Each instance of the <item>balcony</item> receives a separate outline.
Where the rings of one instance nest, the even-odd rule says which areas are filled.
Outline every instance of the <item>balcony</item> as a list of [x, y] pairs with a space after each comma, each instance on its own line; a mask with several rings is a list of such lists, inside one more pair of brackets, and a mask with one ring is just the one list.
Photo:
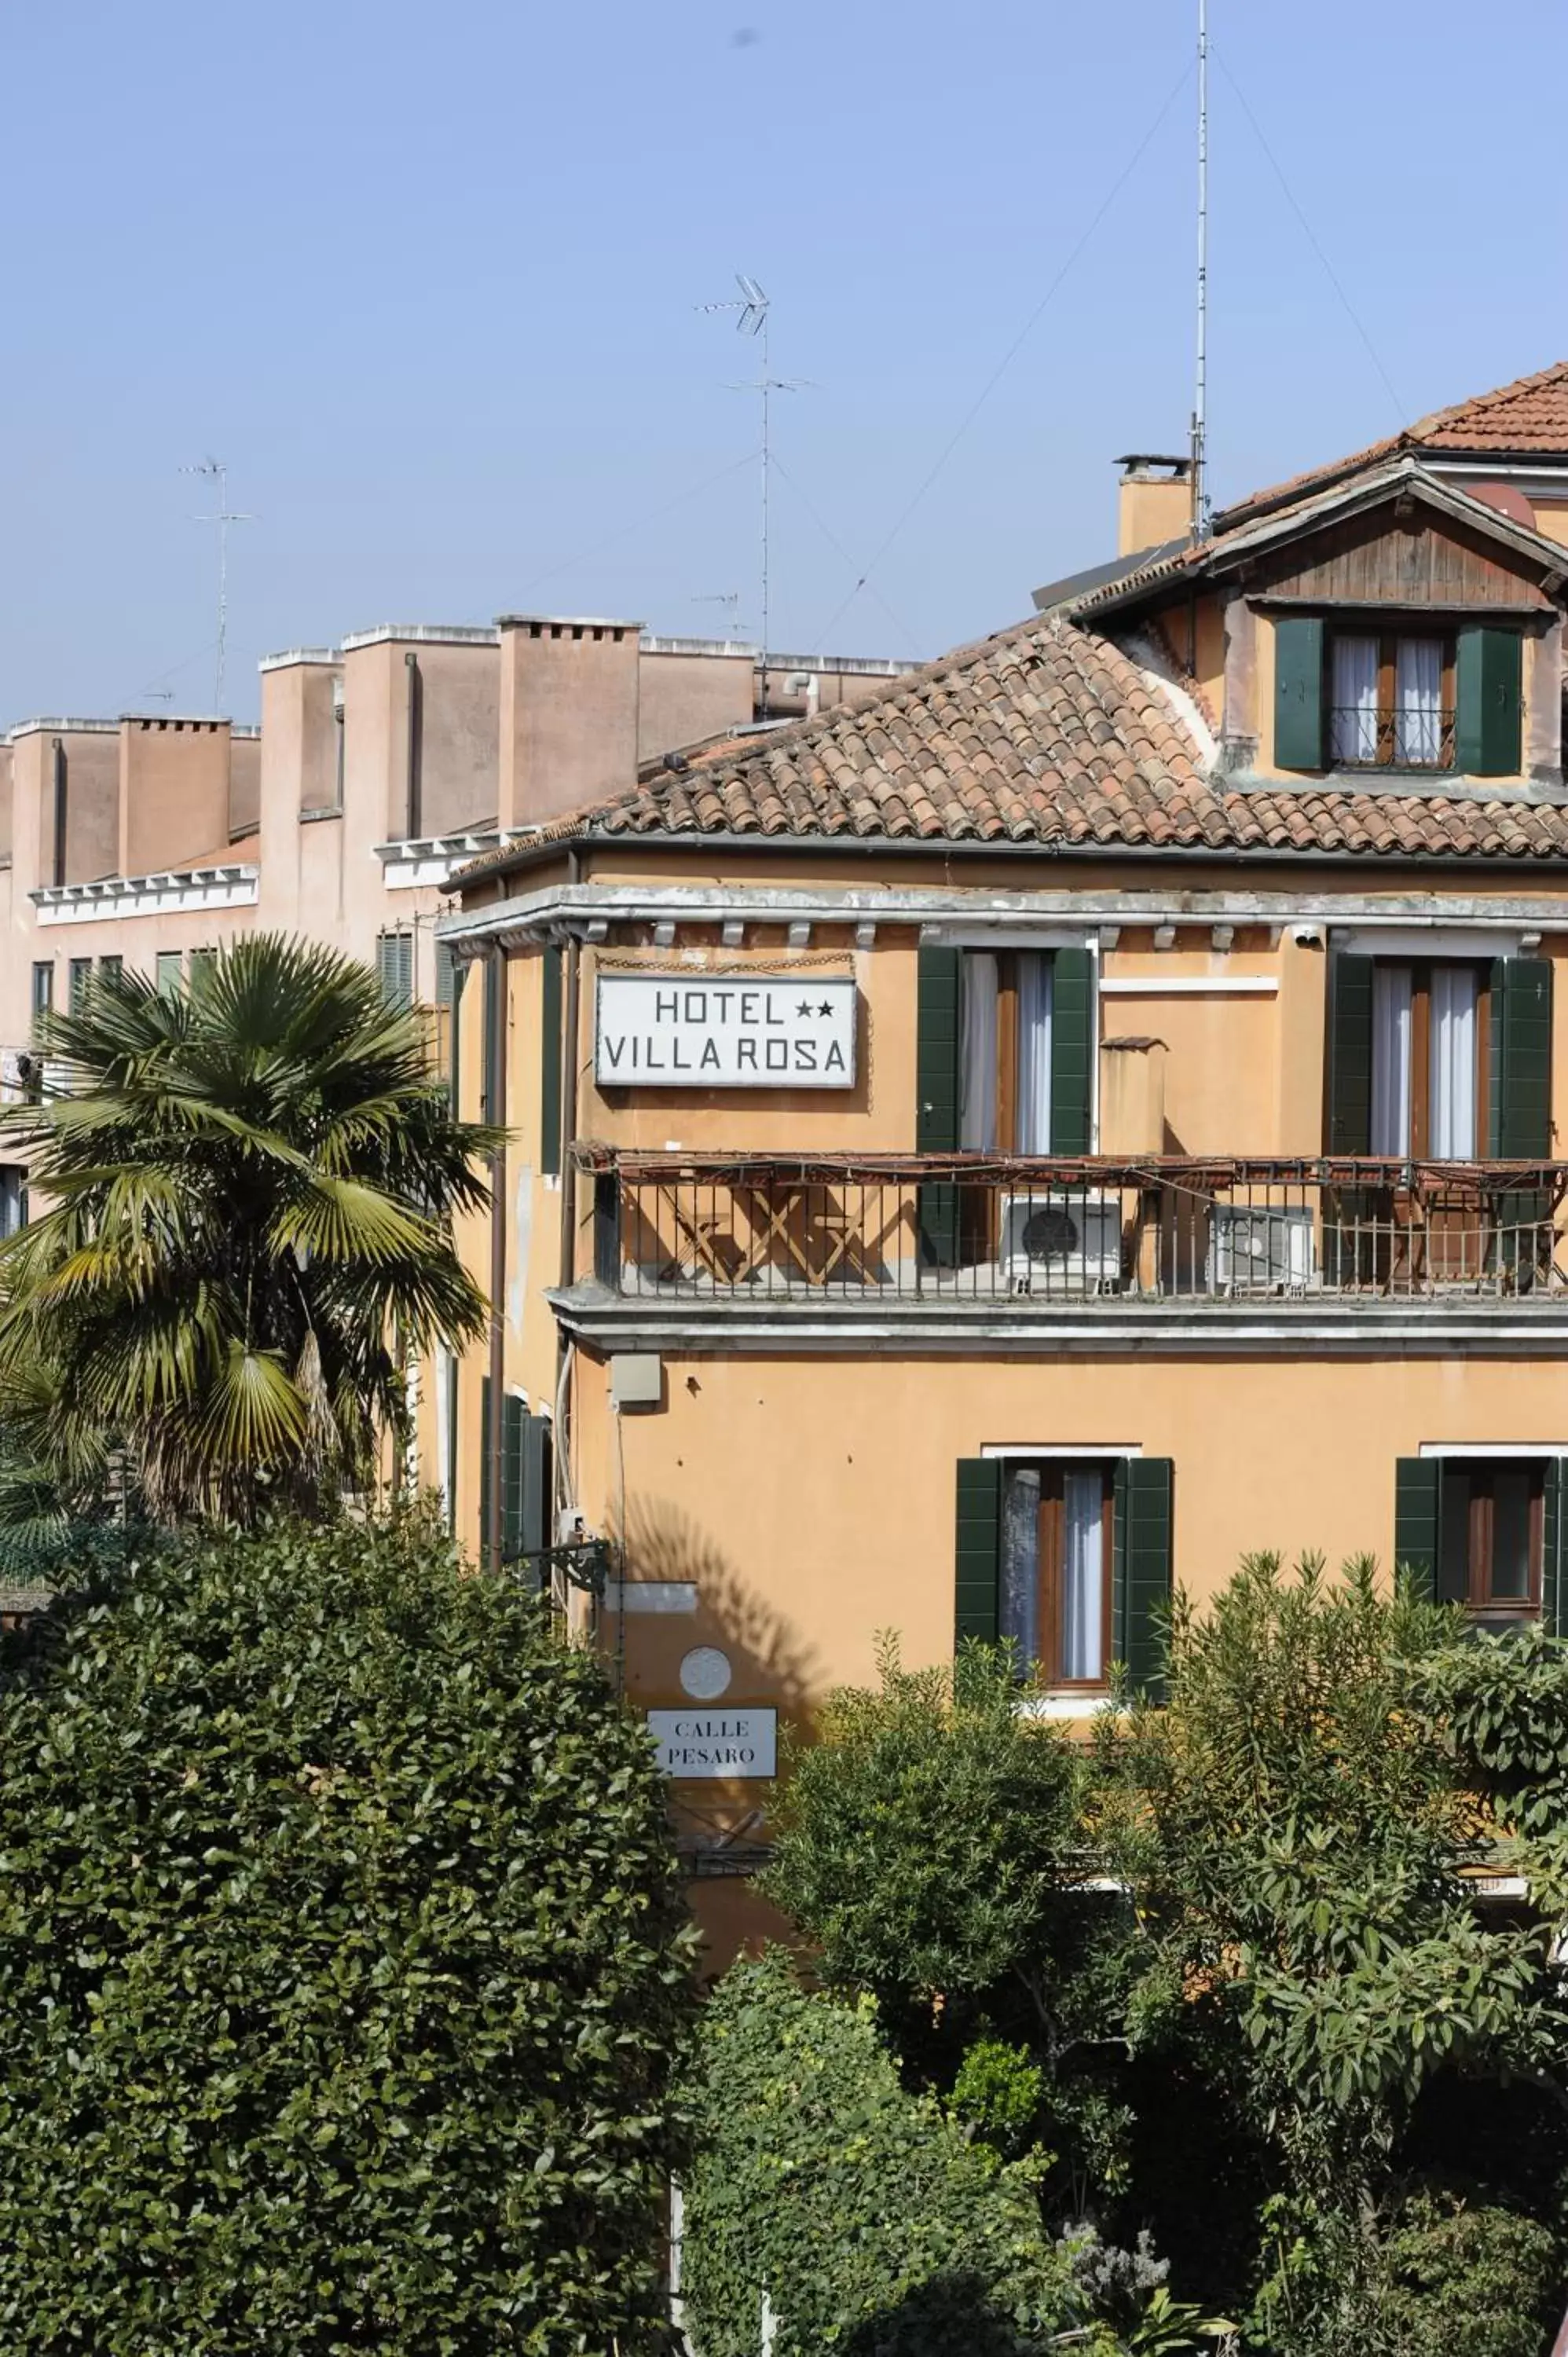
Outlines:
[[1141, 1309], [1264, 1308], [1285, 1318], [1326, 1307], [1510, 1308], [1538, 1316], [1568, 1289], [1568, 1165], [1320, 1158], [981, 1159], [951, 1156], [789, 1157], [657, 1155], [582, 1144], [575, 1157], [593, 1200], [593, 1293], [645, 1304], [950, 1308], [1136, 1318]]

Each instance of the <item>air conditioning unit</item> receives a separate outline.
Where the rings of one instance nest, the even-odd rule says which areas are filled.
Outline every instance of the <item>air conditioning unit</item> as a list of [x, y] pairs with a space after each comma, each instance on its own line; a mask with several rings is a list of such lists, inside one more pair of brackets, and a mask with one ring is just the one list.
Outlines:
[[1122, 1275], [1122, 1205], [1116, 1193], [1055, 1191], [1002, 1197], [999, 1259], [1004, 1278], [1016, 1293], [1090, 1293], [1118, 1290]]
[[1315, 1275], [1314, 1216], [1307, 1206], [1252, 1208], [1215, 1204], [1213, 1209], [1209, 1241], [1208, 1289], [1221, 1293], [1252, 1292], [1294, 1293], [1306, 1291]]

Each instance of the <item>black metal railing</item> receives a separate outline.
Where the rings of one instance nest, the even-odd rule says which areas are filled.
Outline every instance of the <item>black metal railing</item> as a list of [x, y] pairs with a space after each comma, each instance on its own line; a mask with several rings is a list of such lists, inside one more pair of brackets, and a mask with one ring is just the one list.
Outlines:
[[1330, 755], [1334, 768], [1451, 770], [1455, 765], [1455, 712], [1451, 709], [1410, 712], [1369, 710], [1360, 706], [1331, 706], [1329, 711]]
[[593, 1275], [607, 1288], [629, 1297], [706, 1298], [837, 1297], [1076, 1301], [1096, 1298], [1312, 1301], [1326, 1296], [1395, 1298], [1545, 1296], [1568, 1290], [1568, 1164], [1414, 1162], [1358, 1157], [1303, 1160], [1158, 1157], [1137, 1163], [1102, 1158], [983, 1160], [960, 1156], [816, 1158], [626, 1154], [590, 1144], [576, 1152], [593, 1184]]

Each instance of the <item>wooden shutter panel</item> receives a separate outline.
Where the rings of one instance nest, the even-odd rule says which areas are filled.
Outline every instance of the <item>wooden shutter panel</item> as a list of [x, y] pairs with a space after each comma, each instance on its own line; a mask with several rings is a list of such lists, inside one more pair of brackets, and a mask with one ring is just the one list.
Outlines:
[[1551, 1153], [1551, 1074], [1552, 969], [1548, 959], [1512, 958], [1494, 961], [1490, 974], [1490, 1060], [1487, 1123], [1487, 1152], [1503, 1158], [1547, 1159]]
[[455, 1119], [461, 1119], [461, 1034], [463, 996], [469, 969], [467, 962], [449, 961], [448, 1077], [449, 1108]]
[[970, 1638], [995, 1643], [999, 1633], [999, 1612], [1002, 1464], [997, 1459], [967, 1459], [958, 1461], [955, 1560], [955, 1645]]
[[542, 951], [542, 975], [541, 1114], [541, 1171], [547, 1175], [560, 1174], [562, 1148], [562, 985], [563, 980], [562, 952], [558, 947], [548, 946]]
[[1372, 1054], [1372, 958], [1342, 951], [1333, 954], [1329, 975], [1328, 1046], [1328, 1152], [1361, 1156], [1370, 1152]]
[[1522, 694], [1521, 689], [1522, 643], [1519, 631], [1477, 624], [1460, 630], [1457, 640], [1455, 684], [1455, 766], [1461, 773], [1477, 776], [1517, 776], [1521, 768]]
[[521, 1543], [523, 1553], [544, 1549], [552, 1545], [552, 1428], [549, 1417], [533, 1415], [527, 1417], [522, 1437], [523, 1450], [521, 1519]]
[[[922, 943], [918, 955], [916, 1146], [919, 1153], [954, 1153], [960, 1145], [961, 1071], [961, 951]], [[958, 1187], [950, 1180], [923, 1185], [918, 1194], [922, 1257], [939, 1266], [955, 1263], [958, 1247]]]
[[481, 1377], [480, 1448], [478, 1513], [478, 1558], [486, 1569], [491, 1568], [488, 1558], [491, 1460], [491, 1384], [489, 1375]]
[[1434, 1602], [1438, 1598], [1442, 1501], [1442, 1461], [1436, 1458], [1403, 1458], [1396, 1462], [1394, 1560], [1396, 1574], [1404, 1574], [1415, 1594], [1424, 1601]]
[[1568, 1637], [1568, 1461], [1559, 1456], [1547, 1461], [1544, 1491], [1542, 1587], [1542, 1622], [1547, 1634], [1555, 1638]]
[[506, 1393], [502, 1404], [502, 1454], [501, 1548], [503, 1562], [514, 1562], [524, 1547], [523, 1520], [525, 1437], [529, 1419], [525, 1402], [512, 1393]]
[[1166, 1626], [1173, 1588], [1173, 1459], [1150, 1458], [1120, 1459], [1114, 1480], [1112, 1588], [1112, 1624], [1114, 1654], [1125, 1666], [1132, 1684], [1156, 1700], [1165, 1698]]
[[382, 994], [390, 1005], [403, 1006], [412, 1003], [413, 959], [413, 938], [409, 932], [393, 931], [380, 933], [377, 944], [378, 975]]
[[1085, 1155], [1091, 1151], [1096, 1021], [1093, 961], [1087, 947], [1058, 949], [1053, 961], [1051, 1018], [1050, 1149], [1053, 1154]]
[[1297, 770], [1316, 770], [1325, 767], [1324, 718], [1325, 642], [1323, 619], [1316, 617], [1282, 616], [1274, 626], [1274, 761], [1277, 768]]

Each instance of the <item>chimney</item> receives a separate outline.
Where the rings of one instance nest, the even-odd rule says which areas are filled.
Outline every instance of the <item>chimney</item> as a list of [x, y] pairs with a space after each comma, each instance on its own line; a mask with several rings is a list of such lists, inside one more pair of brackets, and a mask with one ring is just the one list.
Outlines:
[[129, 715], [121, 717], [118, 811], [119, 834], [117, 873], [127, 877], [176, 868], [205, 856], [224, 856], [229, 841], [231, 732], [229, 720]]
[[1191, 462], [1188, 457], [1129, 453], [1116, 461], [1122, 470], [1119, 490], [1118, 554], [1126, 556], [1191, 536], [1192, 523]]
[[639, 682], [641, 627], [638, 622], [507, 615], [498, 618], [500, 643], [499, 823], [504, 828], [541, 823], [636, 785], [639, 757]]

